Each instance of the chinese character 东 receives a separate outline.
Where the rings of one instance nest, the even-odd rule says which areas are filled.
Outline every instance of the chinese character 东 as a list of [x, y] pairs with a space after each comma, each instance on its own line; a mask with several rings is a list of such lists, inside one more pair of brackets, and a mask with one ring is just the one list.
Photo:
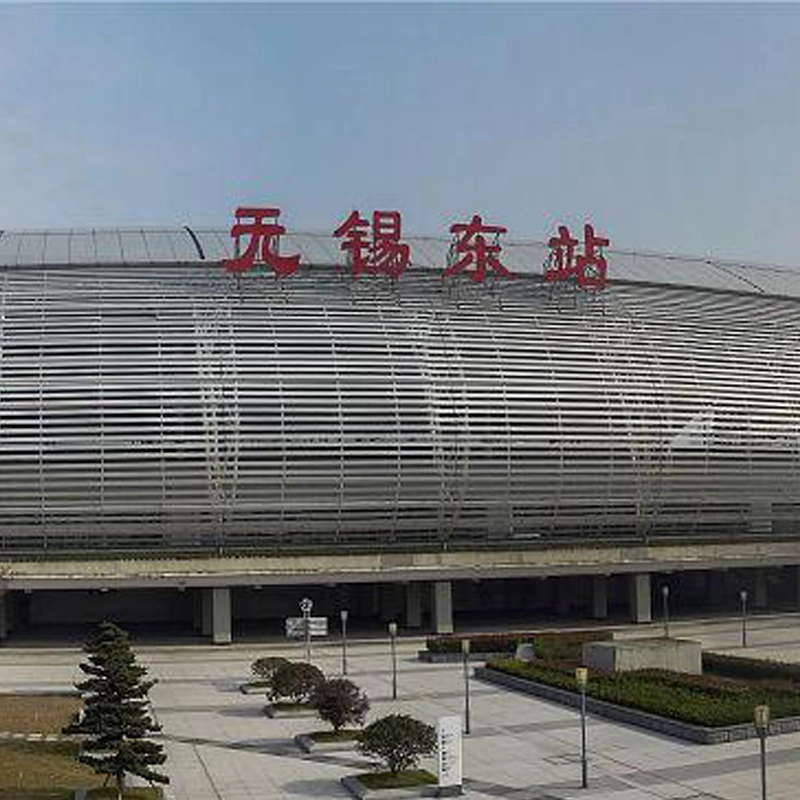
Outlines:
[[[443, 277], [448, 278], [462, 271], [466, 272], [475, 283], [484, 282], [488, 270], [494, 271], [496, 275], [505, 278], [512, 278], [511, 274], [501, 263], [498, 257], [502, 249], [498, 237], [508, 231], [505, 227], [494, 225], [485, 225], [480, 216], [475, 214], [469, 223], [454, 223], [449, 230], [455, 236], [451, 245], [451, 258], [456, 259], [446, 268]], [[486, 240], [485, 234], [493, 236], [491, 243]]]
[[580, 287], [590, 289], [602, 289], [606, 284], [607, 263], [602, 249], [610, 244], [609, 239], [595, 235], [593, 225], [587, 224], [584, 227], [584, 245], [582, 254], [576, 254], [577, 240], [571, 236], [568, 228], [562, 225], [558, 227], [558, 236], [550, 239], [548, 243], [551, 250], [544, 274], [545, 281], [566, 281], [574, 277]]
[[235, 210], [236, 221], [231, 230], [231, 236], [236, 239], [238, 254], [240, 237], [247, 235], [251, 237], [244, 252], [232, 259], [222, 260], [227, 271], [239, 273], [251, 269], [258, 263], [270, 266], [278, 277], [292, 275], [299, 267], [299, 256], [282, 256], [272, 250], [273, 240], [285, 232], [285, 227], [276, 222], [281, 212], [276, 208], [254, 208], [240, 207]]
[[410, 250], [408, 245], [401, 242], [401, 216], [399, 211], [374, 211], [372, 217], [372, 240], [369, 239], [369, 222], [361, 217], [358, 211], [353, 211], [348, 217], [334, 232], [334, 237], [344, 239], [339, 247], [349, 254], [353, 277], [358, 277], [365, 272], [373, 274], [384, 273], [395, 279], [400, 277], [410, 261]]

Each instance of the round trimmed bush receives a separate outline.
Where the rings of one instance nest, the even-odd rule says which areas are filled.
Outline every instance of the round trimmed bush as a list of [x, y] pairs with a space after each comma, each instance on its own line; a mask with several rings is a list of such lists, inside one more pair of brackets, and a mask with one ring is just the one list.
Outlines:
[[434, 728], [408, 715], [393, 714], [382, 718], [365, 727], [359, 738], [358, 748], [363, 754], [376, 758], [394, 775], [401, 771], [412, 769], [417, 765], [420, 757], [431, 754], [436, 750], [437, 738]]
[[272, 679], [272, 688], [273, 696], [287, 698], [297, 703], [308, 702], [318, 685], [324, 681], [324, 676], [320, 669], [310, 663], [302, 662], [288, 662], [277, 669]]
[[263, 657], [256, 660], [251, 664], [251, 671], [253, 675], [260, 680], [268, 682], [271, 680], [277, 670], [282, 666], [289, 663], [288, 658], [276, 657]]
[[316, 708], [319, 717], [323, 720], [330, 723], [336, 732], [346, 725], [362, 725], [370, 706], [368, 698], [355, 684], [345, 678], [336, 678], [322, 682], [317, 686], [312, 697], [312, 702]]

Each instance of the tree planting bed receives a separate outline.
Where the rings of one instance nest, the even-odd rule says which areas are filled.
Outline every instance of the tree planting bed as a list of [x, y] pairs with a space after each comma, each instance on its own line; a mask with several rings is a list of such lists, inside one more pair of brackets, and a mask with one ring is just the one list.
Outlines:
[[[772, 715], [769, 734], [800, 731], [800, 685], [785, 679], [767, 678], [736, 679], [717, 675], [700, 675], [651, 670], [633, 672], [605, 673], [591, 671], [587, 692], [587, 708], [589, 712], [699, 743], [712, 744], [750, 738], [758, 736], [753, 721], [753, 707], [762, 704], [770, 705]], [[574, 707], [579, 706], [580, 698], [574, 676], [574, 664], [546, 663], [527, 664], [509, 659], [498, 659], [475, 671], [476, 678]], [[775, 673], [775, 662], [767, 662], [769, 671]], [[730, 671], [736, 671], [741, 665], [728, 666]]]

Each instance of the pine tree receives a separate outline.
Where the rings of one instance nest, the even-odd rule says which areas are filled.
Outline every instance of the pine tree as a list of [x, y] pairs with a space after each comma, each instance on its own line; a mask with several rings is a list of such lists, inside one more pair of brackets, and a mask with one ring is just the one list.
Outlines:
[[89, 677], [75, 686], [85, 698], [83, 718], [64, 729], [66, 733], [81, 734], [85, 736], [78, 759], [99, 773], [116, 782], [118, 800], [122, 798], [125, 774], [135, 775], [153, 784], [170, 782], [166, 776], [152, 769], [166, 761], [161, 744], [145, 739], [148, 734], [160, 731], [160, 727], [152, 719], [147, 710], [149, 691], [157, 681], [144, 679], [148, 670], [137, 663], [126, 633], [114, 624], [104, 622], [84, 646], [89, 661], [80, 664], [80, 669]]

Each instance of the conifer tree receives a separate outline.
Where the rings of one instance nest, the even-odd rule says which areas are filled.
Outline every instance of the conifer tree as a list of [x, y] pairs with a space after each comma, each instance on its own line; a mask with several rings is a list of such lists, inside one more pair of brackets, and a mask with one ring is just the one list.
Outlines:
[[88, 655], [88, 661], [80, 664], [80, 668], [87, 676], [86, 680], [75, 685], [84, 697], [84, 712], [82, 718], [65, 729], [66, 733], [83, 734], [85, 738], [78, 758], [97, 772], [115, 780], [118, 800], [122, 798], [125, 775], [135, 775], [153, 784], [170, 782], [168, 778], [153, 769], [166, 761], [161, 744], [147, 740], [146, 735], [160, 731], [160, 727], [152, 720], [147, 708], [149, 691], [157, 681], [144, 679], [148, 670], [137, 663], [126, 633], [114, 624], [104, 622], [85, 644], [84, 650]]

